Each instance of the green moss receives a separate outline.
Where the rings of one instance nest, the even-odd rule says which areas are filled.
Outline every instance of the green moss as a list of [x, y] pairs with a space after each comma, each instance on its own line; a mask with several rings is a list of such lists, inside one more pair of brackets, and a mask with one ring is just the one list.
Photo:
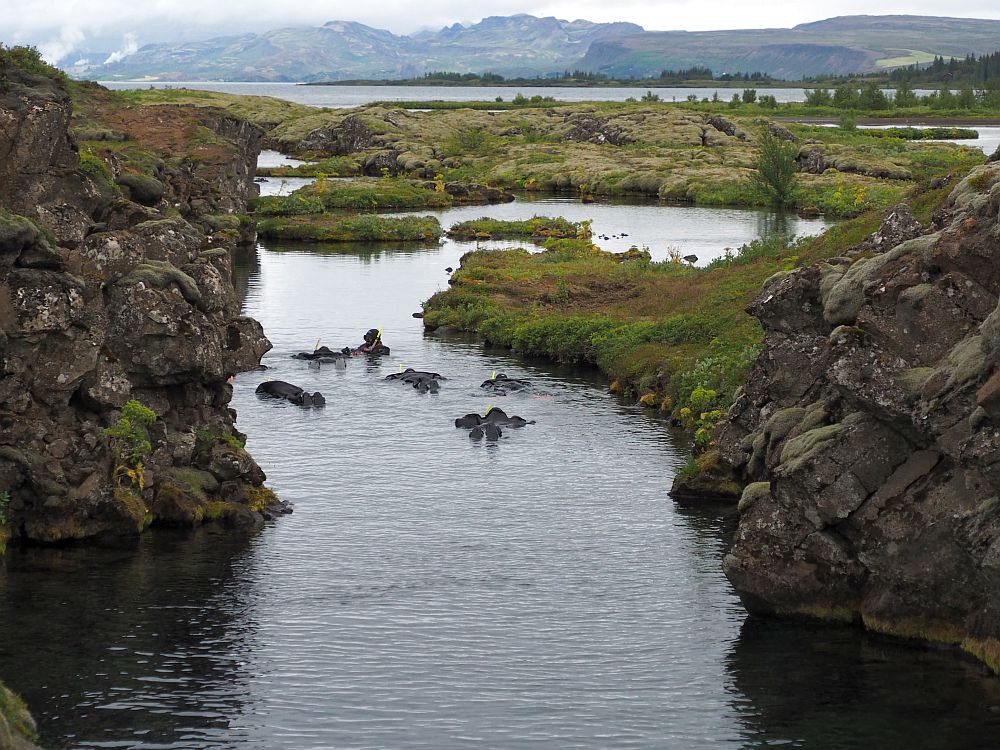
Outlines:
[[250, 510], [258, 512], [278, 502], [278, 497], [274, 492], [265, 486], [248, 487], [245, 492]]
[[214, 231], [229, 230], [239, 230], [241, 227], [241, 220], [239, 216], [234, 214], [216, 214], [214, 215], [208, 215], [200, 217], [200, 220], [205, 223], [208, 227]]
[[738, 505], [738, 510], [741, 514], [746, 512], [755, 504], [761, 500], [770, 498], [770, 482], [757, 482], [747, 485], [743, 490]]
[[8, 253], [15, 254], [28, 247], [44, 240], [44, 235], [41, 229], [31, 220], [26, 217], [10, 213], [0, 208], [0, 253]]
[[924, 385], [927, 381], [936, 371], [933, 367], [917, 367], [904, 370], [898, 375], [898, 380], [904, 391], [912, 397], [918, 396], [921, 392]]
[[167, 261], [160, 261], [149, 260], [138, 265], [126, 276], [121, 279], [117, 284], [130, 285], [142, 283], [151, 288], [158, 289], [163, 289], [173, 284], [177, 286], [185, 300], [194, 305], [200, 306], [202, 302], [202, 295], [194, 279]]
[[891, 250], [856, 262], [840, 276], [836, 270], [823, 278], [821, 285], [821, 294], [824, 306], [824, 319], [833, 324], [853, 324], [864, 302], [864, 291], [866, 282], [874, 276], [887, 264], [907, 255], [926, 255], [934, 248], [938, 240], [938, 233], [919, 237], [905, 242]]
[[776, 470], [779, 475], [792, 473], [799, 469], [804, 464], [820, 454], [827, 443], [837, 438], [845, 430], [845, 425], [841, 423], [817, 427], [789, 440], [782, 449], [780, 460], [780, 464]]
[[164, 472], [165, 478], [181, 486], [192, 493], [200, 501], [207, 502], [212, 494], [218, 490], [219, 484], [218, 480], [209, 472], [192, 467], [172, 467]]
[[948, 385], [952, 387], [960, 385], [979, 376], [984, 370], [988, 363], [987, 358], [982, 346], [982, 336], [971, 336], [958, 343], [949, 353], [946, 358], [947, 366], [950, 371]]
[[127, 188], [132, 199], [137, 202], [147, 206], [153, 206], [161, 200], [165, 192], [165, 188], [162, 182], [148, 175], [136, 173], [123, 173], [117, 178], [116, 183]]

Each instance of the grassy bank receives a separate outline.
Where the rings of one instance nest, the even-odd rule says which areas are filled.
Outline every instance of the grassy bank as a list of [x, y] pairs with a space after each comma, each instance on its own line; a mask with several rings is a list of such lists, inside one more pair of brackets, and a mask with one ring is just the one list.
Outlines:
[[[771, 275], [841, 254], [879, 227], [882, 212], [873, 211], [838, 225], [818, 237], [798, 240], [782, 237], [751, 242], [734, 255], [714, 261], [707, 268], [695, 268], [677, 259], [652, 263], [643, 252], [618, 255], [603, 251], [586, 240], [548, 240], [544, 252], [531, 254], [522, 249], [476, 251], [465, 256], [450, 289], [437, 293], [425, 303], [425, 325], [448, 325], [478, 332], [485, 340], [526, 354], [546, 356], [558, 361], [594, 364], [607, 374], [614, 388], [632, 393], [648, 406], [668, 412], [678, 424], [691, 431], [697, 444], [709, 448], [712, 427], [728, 407], [762, 341], [762, 329], [744, 310]], [[916, 215], [924, 223], [949, 188], [943, 187], [910, 197]]]
[[297, 216], [264, 218], [258, 222], [258, 236], [264, 238], [319, 242], [353, 242], [398, 241], [428, 242], [438, 240], [442, 234], [442, 229], [436, 218], [430, 216], [393, 218], [370, 214], [355, 216], [321, 214]]
[[589, 239], [591, 235], [590, 221], [573, 222], [561, 217], [534, 216], [530, 219], [521, 221], [509, 220], [500, 220], [484, 217], [455, 224], [447, 230], [447, 235], [452, 238], [462, 240], [493, 239], [517, 239], [526, 238], [541, 240], [552, 238], [563, 239]]

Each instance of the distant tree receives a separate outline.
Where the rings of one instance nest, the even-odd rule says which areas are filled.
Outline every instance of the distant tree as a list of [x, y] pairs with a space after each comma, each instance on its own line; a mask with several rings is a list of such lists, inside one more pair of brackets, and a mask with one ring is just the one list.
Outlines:
[[755, 172], [751, 179], [753, 184], [767, 199], [774, 206], [781, 207], [792, 205], [795, 197], [795, 174], [798, 170], [796, 159], [799, 151], [794, 144], [779, 138], [765, 127], [762, 134], [759, 151], [754, 163]]
[[779, 106], [775, 96], [771, 95], [761, 95], [758, 101], [759, 105], [763, 108], [770, 109], [775, 109]]
[[904, 77], [899, 80], [895, 92], [893, 103], [898, 108], [904, 108], [916, 106], [919, 103], [918, 98], [910, 84], [909, 79]]
[[833, 104], [836, 108], [843, 109], [853, 109], [858, 107], [858, 93], [856, 88], [852, 85], [844, 84], [836, 87], [833, 96]]
[[752, 104], [756, 101], [757, 97], [757, 93], [756, 89], [744, 89], [742, 93], [742, 102], [745, 104]]
[[884, 92], [874, 83], [869, 83], [862, 88], [858, 98], [858, 108], [865, 110], [884, 110], [889, 108], [889, 102]]
[[805, 103], [810, 106], [830, 106], [832, 103], [832, 98], [829, 91], [824, 88], [817, 88], [817, 89], [805, 91]]
[[963, 109], [974, 109], [977, 103], [976, 96], [970, 84], [963, 84], [960, 88], [956, 100], [957, 106]]

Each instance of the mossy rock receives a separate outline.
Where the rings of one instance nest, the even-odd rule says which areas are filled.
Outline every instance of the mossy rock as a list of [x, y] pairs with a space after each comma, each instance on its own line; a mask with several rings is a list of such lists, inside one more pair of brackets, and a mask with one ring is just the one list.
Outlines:
[[176, 284], [185, 300], [193, 305], [202, 306], [202, 294], [193, 278], [168, 262], [149, 260], [138, 265], [126, 276], [117, 283], [127, 285], [142, 283], [153, 289], [163, 289], [172, 284]]
[[240, 217], [233, 214], [218, 214], [214, 215], [209, 215], [201, 217], [201, 221], [213, 231], [231, 230], [238, 231], [241, 225]]
[[143, 205], [154, 206], [163, 198], [165, 191], [163, 183], [153, 177], [136, 173], [123, 173], [116, 179], [116, 184], [128, 189], [131, 199]]
[[845, 430], [845, 424], [837, 423], [812, 429], [788, 441], [783, 448], [780, 457], [780, 463], [776, 471], [781, 474], [791, 474], [807, 462], [820, 454], [824, 448], [826, 444], [836, 439]]
[[165, 478], [189, 491], [198, 499], [203, 502], [208, 501], [211, 495], [219, 489], [219, 482], [214, 475], [207, 471], [192, 467], [173, 467], [163, 472]]
[[770, 482], [757, 482], [749, 484], [745, 487], [741, 495], [738, 505], [738, 510], [741, 514], [747, 511], [760, 500], [770, 498]]
[[29, 219], [25, 217], [0, 211], [0, 253], [18, 254], [24, 249], [40, 242], [44, 242], [44, 236], [40, 229]]
[[853, 325], [864, 303], [866, 283], [876, 275], [885, 265], [907, 255], [927, 255], [936, 245], [940, 234], [920, 236], [902, 243], [892, 250], [858, 261], [844, 272], [842, 276], [835, 276], [840, 272], [832, 269], [821, 280], [820, 290], [824, 308], [824, 319], [831, 324]]
[[903, 370], [897, 377], [898, 382], [906, 393], [913, 397], [918, 396], [921, 392], [924, 385], [928, 380], [936, 371], [933, 367], [916, 367]]

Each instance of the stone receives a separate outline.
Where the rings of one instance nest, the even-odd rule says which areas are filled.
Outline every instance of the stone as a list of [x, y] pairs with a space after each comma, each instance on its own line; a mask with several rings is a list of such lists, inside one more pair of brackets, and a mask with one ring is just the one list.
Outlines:
[[[195, 465], [200, 458], [247, 497], [260, 490], [265, 473], [237, 443], [228, 377], [256, 367], [270, 346], [258, 322], [241, 315], [231, 280], [231, 254], [253, 235], [235, 216], [246, 212], [261, 135], [259, 128], [218, 111], [194, 107], [120, 108], [110, 99], [91, 100], [81, 119], [113, 117], [115, 132], [127, 133], [139, 148], [173, 155], [171, 162], [154, 160], [138, 168], [127, 152], [106, 156], [107, 175], [116, 174], [124, 192], [148, 205], [100, 195], [110, 184], [98, 186], [80, 168], [79, 157], [67, 133], [73, 103], [59, 81], [24, 79], [13, 69], [0, 98], [0, 296], [0, 486], [12, 493], [8, 507], [14, 544], [21, 541], [50, 542], [135, 536], [152, 523], [200, 522], [222, 516], [205, 511], [220, 479]], [[141, 470], [104, 430], [115, 426], [131, 399], [154, 411], [154, 422], [143, 427], [150, 443]], [[189, 159], [187, 135], [201, 128], [216, 134], [212, 146]], [[202, 455], [199, 435], [212, 434], [217, 448]], [[220, 216], [241, 229], [214, 232]]]
[[766, 334], [761, 352], [719, 432], [719, 454], [746, 483], [733, 547], [724, 560], [724, 569], [749, 611], [763, 615], [802, 615], [860, 622], [880, 632], [957, 643], [1000, 673], [1000, 586], [996, 585], [1000, 558], [1000, 277], [995, 259], [1000, 226], [994, 192], [1000, 176], [980, 166], [957, 184], [933, 234], [926, 234], [906, 209], [894, 208], [878, 231], [841, 259], [834, 259], [769, 280], [748, 310], [760, 320]]

